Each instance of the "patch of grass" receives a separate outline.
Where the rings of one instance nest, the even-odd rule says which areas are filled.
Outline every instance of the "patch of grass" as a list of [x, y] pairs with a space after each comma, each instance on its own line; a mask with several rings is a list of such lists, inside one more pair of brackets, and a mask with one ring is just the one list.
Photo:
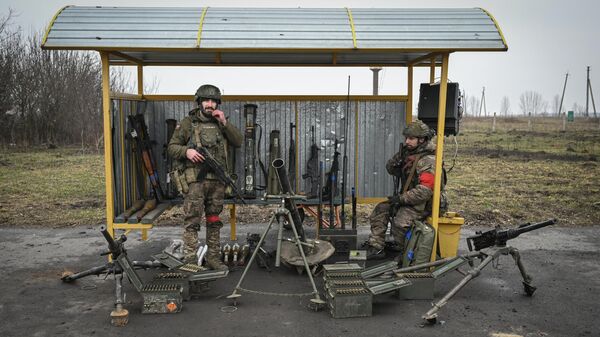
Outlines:
[[[459, 145], [455, 168], [450, 172], [447, 188], [451, 203], [451, 209], [462, 211], [468, 224], [486, 225], [493, 224], [513, 224], [526, 221], [537, 221], [552, 217], [558, 217], [562, 225], [589, 225], [600, 224], [600, 130], [598, 120], [590, 119], [567, 124], [567, 130], [562, 132], [562, 120], [554, 118], [532, 118], [532, 131], [528, 131], [528, 120], [523, 118], [497, 119], [496, 132], [491, 131], [492, 118], [468, 118], [463, 121], [461, 132], [457, 140]], [[451, 164], [456, 148], [447, 140], [445, 150], [445, 162]]]
[[104, 221], [104, 198], [105, 194], [104, 179], [104, 164], [102, 155], [80, 154], [73, 148], [51, 150], [37, 149], [25, 151], [5, 151], [0, 154], [0, 225], [61, 227], [85, 224], [97, 224]]

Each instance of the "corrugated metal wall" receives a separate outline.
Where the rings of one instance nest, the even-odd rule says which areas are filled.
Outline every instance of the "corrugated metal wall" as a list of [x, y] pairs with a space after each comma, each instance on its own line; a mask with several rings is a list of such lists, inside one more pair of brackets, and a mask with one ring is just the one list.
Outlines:
[[[257, 104], [257, 123], [263, 128], [259, 151], [263, 162], [268, 168], [269, 148], [269, 133], [274, 129], [280, 130], [282, 156], [287, 164], [290, 139], [289, 124], [298, 122], [297, 161], [296, 185], [300, 192], [309, 190], [308, 182], [301, 178], [305, 171], [311, 143], [311, 126], [315, 126], [315, 139], [320, 148], [319, 159], [324, 162], [325, 172], [329, 171], [333, 159], [335, 138], [339, 141], [340, 176], [345, 144], [349, 144], [346, 152], [348, 159], [348, 173], [347, 196], [355, 184], [358, 197], [382, 197], [392, 194], [392, 180], [385, 170], [385, 163], [397, 150], [403, 139], [401, 131], [405, 123], [405, 102], [401, 100], [377, 101], [351, 97], [348, 114], [346, 114], [346, 100], [284, 100], [234, 101], [224, 102], [221, 108], [233, 123], [243, 133], [244, 122], [243, 105], [249, 103]], [[115, 169], [115, 214], [121, 214], [140, 193], [146, 194], [150, 188], [145, 173], [140, 170], [131, 140], [127, 135], [130, 128], [127, 116], [138, 113], [144, 114], [152, 144], [153, 152], [163, 190], [167, 192], [166, 177], [168, 159], [166, 151], [167, 137], [167, 119], [182, 120], [196, 104], [190, 101], [140, 101], [121, 99], [112, 99], [113, 144]], [[244, 145], [235, 151], [235, 173], [241, 178], [244, 173]], [[266, 185], [257, 165], [257, 185]], [[347, 115], [348, 119], [347, 142], [344, 141], [344, 125]], [[239, 178], [237, 184], [241, 190], [242, 182]]]

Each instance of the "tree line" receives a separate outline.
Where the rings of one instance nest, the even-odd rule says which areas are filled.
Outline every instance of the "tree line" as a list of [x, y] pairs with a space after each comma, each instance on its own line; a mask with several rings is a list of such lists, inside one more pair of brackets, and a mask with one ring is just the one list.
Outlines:
[[[38, 32], [24, 35], [20, 27], [16, 27], [10, 23], [15, 14], [10, 8], [7, 14], [0, 18], [0, 146], [50, 146], [80, 144], [82, 147], [99, 146], [103, 134], [101, 85], [101, 63], [98, 53], [66, 50], [41, 50], [43, 34]], [[128, 76], [121, 71], [111, 71], [111, 87], [113, 91], [131, 91]]]

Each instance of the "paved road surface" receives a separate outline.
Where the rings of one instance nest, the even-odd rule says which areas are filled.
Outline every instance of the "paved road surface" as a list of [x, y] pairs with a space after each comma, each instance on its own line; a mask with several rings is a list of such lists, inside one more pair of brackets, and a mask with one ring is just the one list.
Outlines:
[[[79, 271], [106, 262], [99, 254], [107, 246], [95, 227], [47, 230], [33, 229], [0, 229], [0, 249], [2, 253], [3, 267], [0, 276], [0, 336], [501, 336], [505, 334], [524, 336], [600, 336], [600, 262], [600, 226], [588, 228], [570, 228], [552, 227], [525, 234], [509, 243], [518, 248], [538, 290], [532, 298], [524, 296], [520, 276], [510, 257], [502, 257], [495, 268], [490, 266], [442, 309], [436, 326], [421, 327], [421, 315], [430, 308], [430, 301], [401, 301], [390, 295], [375, 296], [372, 318], [332, 319], [326, 311], [315, 312], [307, 309], [309, 297], [278, 297], [244, 294], [233, 313], [225, 312], [231, 302], [223, 297], [231, 293], [241, 274], [240, 270], [231, 272], [228, 278], [211, 284], [211, 288], [193, 301], [183, 303], [183, 311], [174, 315], [144, 315], [140, 313], [141, 297], [128, 282], [124, 282], [130, 319], [127, 327], [117, 328], [110, 325], [109, 314], [113, 307], [114, 282], [110, 279], [88, 277], [71, 284], [62, 283], [58, 278], [64, 269]], [[247, 288], [289, 293], [310, 292], [308, 279], [285, 267], [270, 272], [253, 267], [242, 285]], [[181, 229], [173, 227], [160, 227], [152, 230], [148, 241], [142, 242], [138, 233], [132, 233], [126, 244], [130, 257], [137, 260], [145, 260], [165, 247], [171, 238], [178, 238]], [[436, 299], [440, 298], [461, 278], [457, 272], [436, 282]], [[244, 241], [247, 233], [262, 233], [265, 225], [245, 225], [238, 228], [240, 241]], [[368, 229], [360, 227], [360, 239], [364, 240]], [[472, 235], [474, 228], [463, 229], [462, 236]], [[268, 243], [273, 247], [275, 230]], [[463, 239], [459, 250], [466, 251]]]

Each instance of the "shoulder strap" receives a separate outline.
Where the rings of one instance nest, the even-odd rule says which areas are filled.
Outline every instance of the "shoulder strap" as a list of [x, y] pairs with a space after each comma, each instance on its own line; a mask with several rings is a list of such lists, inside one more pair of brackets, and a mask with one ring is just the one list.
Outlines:
[[202, 147], [201, 139], [200, 136], [201, 132], [201, 128], [200, 123], [194, 122], [192, 123], [193, 135], [195, 144], [199, 147]]
[[403, 188], [402, 194], [406, 193], [411, 183], [413, 178], [416, 171], [417, 164], [421, 157], [420, 153], [419, 155], [416, 155], [415, 159], [413, 162], [413, 164], [408, 178]]

